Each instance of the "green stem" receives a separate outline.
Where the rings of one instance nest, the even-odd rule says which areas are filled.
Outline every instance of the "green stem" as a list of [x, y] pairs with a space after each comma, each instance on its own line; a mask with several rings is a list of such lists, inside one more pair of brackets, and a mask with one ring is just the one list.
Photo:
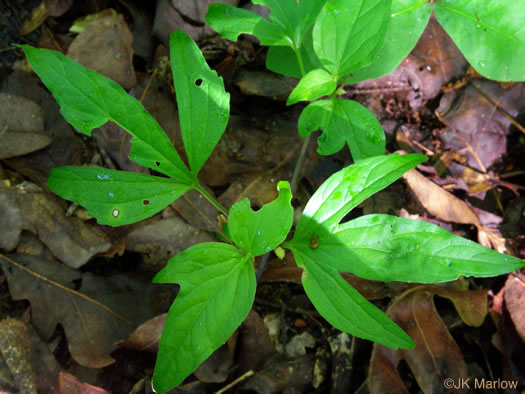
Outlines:
[[302, 77], [303, 75], [304, 77], [305, 73], [304, 65], [301, 53], [299, 48], [294, 48], [294, 51], [296, 55], [298, 62], [301, 74]]
[[205, 188], [200, 185], [200, 183], [197, 183], [194, 187], [209, 201], [222, 213], [227, 216], [228, 216], [228, 212], [226, 208], [215, 199]]

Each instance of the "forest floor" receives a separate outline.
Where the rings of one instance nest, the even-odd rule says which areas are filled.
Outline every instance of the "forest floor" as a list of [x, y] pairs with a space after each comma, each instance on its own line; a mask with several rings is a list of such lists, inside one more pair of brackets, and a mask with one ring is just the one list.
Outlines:
[[[129, 160], [130, 135], [111, 122], [94, 131], [92, 139], [75, 131], [62, 117], [57, 103], [29, 67], [20, 50], [0, 53], [0, 349], [0, 389], [10, 392], [71, 393], [150, 393], [157, 347], [167, 311], [177, 293], [179, 286], [151, 284], [151, 279], [171, 257], [200, 242], [216, 240], [218, 217], [215, 207], [190, 192], [147, 221], [120, 227], [101, 226], [82, 208], [56, 196], [44, 185], [52, 168], [69, 165], [96, 166], [140, 172], [150, 171]], [[462, 278], [439, 286], [368, 281], [349, 275], [344, 276], [358, 291], [396, 320], [407, 319], [417, 327], [419, 344], [412, 351], [394, 351], [335, 330], [315, 310], [301, 287], [301, 273], [289, 252], [282, 261], [272, 253], [259, 281], [253, 310], [235, 334], [173, 393], [215, 393], [240, 378], [227, 392], [286, 393], [446, 392], [447, 377], [461, 385], [460, 377], [469, 378], [469, 386], [477, 392], [501, 392], [516, 381], [515, 393], [525, 390], [525, 272], [485, 279]], [[430, 160], [352, 210], [351, 218], [377, 212], [428, 221], [458, 235], [525, 259], [525, 199], [521, 196], [525, 183], [525, 86], [521, 83], [499, 83], [477, 76], [440, 26], [432, 19], [415, 49], [391, 75], [345, 87], [346, 96], [365, 105], [377, 116], [387, 135], [387, 150], [424, 153]], [[297, 133], [297, 119], [304, 105], [286, 106], [285, 101], [297, 81], [265, 70], [265, 49], [248, 35], [235, 44], [215, 36], [203, 19], [208, 1], [180, 2], [177, 10], [164, 0], [149, 3], [111, 0], [80, 2], [55, 0], [42, 2], [43, 17], [29, 11], [35, 2], [3, 2], [13, 9], [13, 18], [0, 20], [0, 25], [15, 24], [19, 29], [2, 29], [2, 45], [25, 43], [59, 51], [117, 81], [154, 116], [180, 151], [182, 145], [167, 46], [168, 34], [179, 27], [196, 39], [209, 64], [223, 77], [232, 102], [228, 128], [201, 173], [201, 179], [227, 208], [247, 196], [255, 209], [277, 198], [276, 182], [291, 179], [304, 141]], [[333, 173], [352, 163], [348, 147], [333, 156], [317, 155], [317, 131], [307, 146], [293, 203], [297, 218], [314, 191]], [[76, 19], [99, 12], [90, 24], [75, 23]], [[82, 32], [71, 33], [73, 24]]]

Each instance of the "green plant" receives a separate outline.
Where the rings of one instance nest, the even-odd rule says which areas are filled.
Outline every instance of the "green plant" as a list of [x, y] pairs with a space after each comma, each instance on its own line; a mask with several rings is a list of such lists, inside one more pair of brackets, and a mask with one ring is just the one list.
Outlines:
[[340, 276], [339, 272], [351, 272], [370, 279], [431, 283], [455, 280], [459, 275], [492, 276], [506, 273], [524, 266], [523, 261], [494, 251], [453, 235], [431, 224], [384, 215], [370, 215], [342, 223], [343, 218], [357, 205], [376, 192], [388, 186], [405, 172], [427, 159], [420, 154], [376, 156], [362, 160], [337, 172], [324, 182], [308, 202], [291, 240], [285, 241], [292, 227], [293, 212], [290, 189], [287, 182], [278, 182], [279, 198], [253, 212], [247, 199], [234, 204], [228, 212], [198, 181], [198, 174], [223, 133], [229, 116], [229, 97], [220, 78], [209, 68], [197, 46], [184, 33], [177, 31], [171, 35], [170, 51], [184, 147], [188, 160], [187, 167], [157, 123], [139, 103], [114, 82], [53, 51], [22, 46], [32, 67], [60, 104], [62, 115], [79, 131], [89, 135], [92, 129], [112, 120], [133, 135], [131, 159], [170, 178], [97, 168], [63, 167], [52, 170], [47, 184], [57, 195], [82, 205], [102, 224], [115, 226], [137, 222], [156, 213], [190, 189], [197, 189], [228, 217], [222, 235], [227, 242], [204, 243], [191, 247], [170, 260], [165, 268], [156, 275], [154, 282], [179, 283], [180, 291], [169, 311], [158, 354], [153, 383], [157, 392], [164, 392], [180, 383], [217, 348], [227, 340], [248, 314], [254, 299], [256, 283], [253, 265], [255, 257], [268, 253], [282, 244], [292, 252], [298, 265], [304, 269], [302, 281], [307, 294], [322, 316], [337, 329], [396, 348], [411, 348], [414, 344], [408, 335], [375, 306], [369, 303]]
[[507, 0], [496, 0], [489, 3], [481, 0], [252, 0], [271, 9], [269, 21], [251, 12], [223, 4], [211, 4], [205, 20], [223, 37], [235, 41], [242, 32], [255, 35], [262, 45], [268, 45], [267, 68], [276, 72], [301, 79], [287, 101], [288, 106], [299, 101], [312, 101], [327, 95], [329, 99], [311, 102], [303, 111], [299, 119], [298, 132], [303, 137], [318, 129], [324, 131], [318, 140], [318, 153], [325, 155], [336, 153], [347, 143], [355, 160], [383, 154], [385, 147], [385, 135], [380, 125], [368, 109], [356, 102], [337, 98], [345, 91], [336, 87], [342, 83], [354, 83], [383, 76], [394, 70], [415, 46], [433, 11], [440, 23], [475, 69], [488, 78], [503, 81], [525, 81], [525, 71], [521, 64], [525, 54], [525, 32], [523, 28], [525, 9], [521, 4]]

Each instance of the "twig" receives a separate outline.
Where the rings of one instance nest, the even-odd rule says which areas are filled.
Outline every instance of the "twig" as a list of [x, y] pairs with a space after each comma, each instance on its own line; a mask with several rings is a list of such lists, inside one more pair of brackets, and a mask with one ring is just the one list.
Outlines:
[[232, 388], [234, 386], [245, 380], [250, 377], [254, 374], [254, 370], [249, 370], [241, 376], [230, 383], [221, 389], [216, 392], [216, 394], [221, 394]]

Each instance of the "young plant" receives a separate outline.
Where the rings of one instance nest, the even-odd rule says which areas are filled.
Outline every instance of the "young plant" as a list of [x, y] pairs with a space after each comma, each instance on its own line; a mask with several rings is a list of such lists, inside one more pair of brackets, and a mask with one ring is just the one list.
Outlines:
[[288, 99], [288, 105], [301, 101], [313, 101], [326, 95], [329, 99], [312, 102], [303, 110], [298, 123], [299, 134], [304, 137], [319, 129], [324, 133], [318, 138], [318, 153], [325, 155], [336, 154], [347, 142], [354, 160], [383, 154], [385, 147], [384, 132], [372, 113], [357, 102], [338, 98], [345, 91], [336, 89], [341, 83], [354, 83], [383, 76], [394, 70], [414, 47], [425, 28], [432, 12], [474, 68], [485, 77], [502, 81], [525, 81], [525, 70], [522, 66], [522, 60], [525, 56], [525, 31], [523, 27], [525, 8], [521, 3], [502, 0], [487, 2], [482, 0], [252, 0], [253, 3], [270, 7], [269, 21], [251, 12], [223, 4], [211, 4], [205, 20], [225, 38], [235, 41], [241, 33], [251, 34], [257, 37], [262, 45], [268, 45], [267, 68], [278, 73], [302, 78]]
[[337, 172], [324, 182], [308, 202], [291, 240], [284, 243], [291, 229], [293, 217], [292, 196], [287, 182], [278, 182], [278, 198], [254, 212], [247, 198], [234, 204], [228, 212], [198, 181], [198, 174], [223, 133], [229, 117], [229, 95], [225, 92], [223, 82], [207, 65], [199, 49], [189, 37], [178, 30], [171, 35], [170, 50], [183, 142], [189, 166], [185, 164], [157, 123], [139, 103], [114, 82], [78, 64], [57, 52], [21, 46], [32, 67], [60, 104], [62, 115], [79, 131], [89, 135], [93, 129], [109, 121], [115, 122], [132, 134], [131, 159], [170, 178], [89, 167], [65, 167], [53, 169], [47, 183], [51, 190], [64, 198], [83, 205], [99, 223], [115, 226], [137, 222], [158, 212], [191, 188], [198, 190], [228, 217], [223, 234], [228, 243], [215, 242], [196, 245], [173, 257], [154, 279], [155, 283], [179, 283], [180, 290], [168, 314], [158, 353], [153, 382], [156, 392], [165, 392], [179, 384], [232, 335], [251, 309], [255, 294], [254, 258], [269, 252], [282, 244], [292, 252], [298, 265], [304, 269], [302, 282], [308, 296], [321, 315], [335, 327], [350, 334], [378, 342], [392, 348], [412, 348], [414, 344], [410, 337], [381, 311], [367, 301], [340, 276], [339, 272], [350, 272], [368, 279], [434, 283], [454, 280], [460, 275], [486, 277], [505, 273], [524, 267], [524, 261], [504, 255], [453, 235], [432, 224], [384, 215], [370, 215], [342, 223], [342, 219], [355, 207], [376, 192], [384, 188], [426, 159], [424, 155], [383, 155], [362, 160]]

